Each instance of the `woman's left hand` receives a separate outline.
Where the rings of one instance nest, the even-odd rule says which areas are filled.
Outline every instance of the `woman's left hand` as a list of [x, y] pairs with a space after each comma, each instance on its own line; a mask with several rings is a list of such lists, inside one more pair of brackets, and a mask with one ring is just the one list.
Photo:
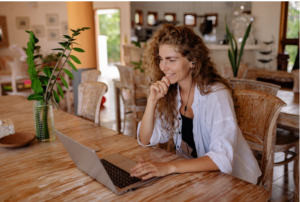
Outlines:
[[142, 180], [151, 179], [149, 178], [163, 176], [170, 174], [171, 174], [171, 165], [167, 162], [149, 162], [145, 161], [141, 158], [140, 157], [139, 163], [131, 169], [131, 177], [142, 177]]

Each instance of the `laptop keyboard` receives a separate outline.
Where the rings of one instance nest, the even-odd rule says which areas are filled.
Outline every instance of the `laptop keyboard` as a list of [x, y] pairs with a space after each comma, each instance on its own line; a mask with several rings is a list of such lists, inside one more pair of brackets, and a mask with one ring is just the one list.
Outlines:
[[104, 167], [114, 184], [115, 185], [120, 188], [120, 189], [133, 184], [137, 182], [142, 181], [140, 179], [135, 177], [131, 177], [129, 173], [118, 167], [103, 159], [101, 159], [101, 161]]

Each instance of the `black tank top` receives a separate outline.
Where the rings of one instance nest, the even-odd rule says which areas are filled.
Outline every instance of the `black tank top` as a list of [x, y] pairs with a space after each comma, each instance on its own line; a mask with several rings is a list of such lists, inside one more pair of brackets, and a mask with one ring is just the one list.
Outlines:
[[197, 153], [194, 140], [193, 131], [193, 119], [188, 118], [184, 116], [181, 113], [182, 121], [182, 140], [188, 144], [191, 149], [192, 147], [193, 151], [191, 155], [192, 157], [197, 158]]

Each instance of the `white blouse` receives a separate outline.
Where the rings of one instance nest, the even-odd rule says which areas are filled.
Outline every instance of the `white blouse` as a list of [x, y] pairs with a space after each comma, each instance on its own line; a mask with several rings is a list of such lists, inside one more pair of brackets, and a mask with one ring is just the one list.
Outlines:
[[[224, 86], [223, 84], [216, 84], [212, 86], [213, 92], [206, 95], [202, 95], [197, 87], [195, 87], [194, 100], [192, 106], [194, 116], [193, 121], [193, 134], [198, 157], [209, 156], [222, 172], [229, 174], [246, 181], [256, 184], [258, 178], [261, 174], [259, 166], [242, 134], [237, 122], [232, 98], [229, 92]], [[159, 143], [166, 143], [172, 135], [171, 132], [166, 130], [162, 127], [165, 123], [159, 119], [158, 114], [155, 114], [155, 122], [152, 136], [150, 140], [150, 144], [145, 146], [154, 146]], [[182, 139], [181, 133], [182, 123], [179, 110], [181, 106], [181, 99], [178, 85], [177, 92], [177, 98], [176, 96], [179, 124], [176, 132], [174, 135], [174, 143], [176, 147], [176, 153], [181, 156], [185, 157], [180, 147]], [[140, 122], [137, 131], [137, 139], [140, 145], [144, 146], [139, 140]]]

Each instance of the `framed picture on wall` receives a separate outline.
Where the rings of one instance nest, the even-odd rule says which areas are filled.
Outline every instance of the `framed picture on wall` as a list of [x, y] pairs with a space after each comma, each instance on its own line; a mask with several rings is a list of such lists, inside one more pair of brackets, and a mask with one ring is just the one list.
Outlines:
[[205, 14], [205, 16], [207, 20], [211, 20], [212, 21], [212, 25], [215, 26], [219, 25], [218, 24], [218, 13], [207, 13], [209, 14]]
[[157, 22], [158, 16], [157, 12], [148, 12], [147, 17], [147, 22], [148, 26], [155, 26]]
[[44, 26], [42, 25], [32, 25], [32, 30], [37, 37], [44, 37], [45, 35]]
[[6, 16], [0, 16], [0, 48], [4, 48], [9, 46], [8, 39], [7, 25], [6, 20]]
[[165, 13], [164, 20], [169, 22], [173, 22], [176, 21], [176, 13]]
[[139, 25], [143, 25], [143, 14], [142, 10], [136, 10], [135, 13], [135, 24]]
[[184, 14], [184, 25], [192, 26], [196, 26], [197, 22], [196, 21], [196, 17], [197, 17], [196, 13], [188, 13]]
[[67, 35], [68, 33], [68, 25], [67, 21], [63, 21], [62, 23], [61, 21], [61, 27], [62, 33], [63, 35]]
[[48, 28], [47, 33], [48, 40], [53, 41], [58, 41], [59, 39], [59, 29], [49, 29]]
[[51, 26], [59, 25], [58, 24], [58, 14], [46, 14], [46, 25]]
[[29, 29], [29, 18], [27, 17], [18, 17], [16, 18], [17, 28], [20, 29]]

